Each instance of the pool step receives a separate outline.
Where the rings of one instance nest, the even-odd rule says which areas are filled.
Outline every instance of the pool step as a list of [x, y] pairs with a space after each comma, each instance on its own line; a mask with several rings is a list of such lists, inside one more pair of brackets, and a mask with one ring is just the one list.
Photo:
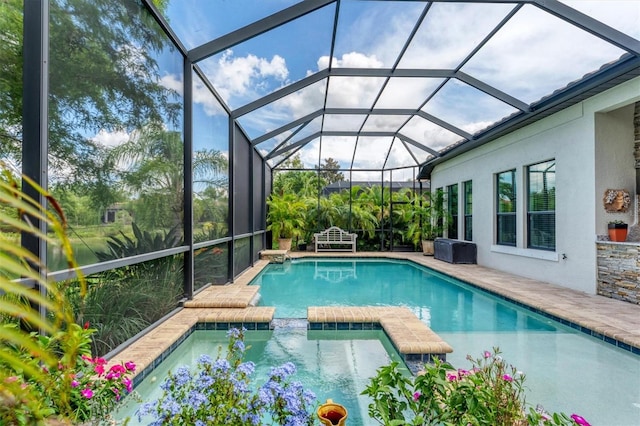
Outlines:
[[442, 339], [419, 319], [407, 307], [309, 307], [307, 311], [310, 330], [357, 330], [381, 328], [385, 331], [398, 353], [402, 355], [405, 361], [415, 361], [430, 362], [434, 357], [446, 361], [446, 354], [453, 352], [453, 348]]
[[233, 285], [215, 286], [211, 286], [198, 294], [197, 298], [184, 302], [184, 308], [244, 308], [255, 305], [259, 297], [258, 293], [260, 288], [259, 286], [252, 286], [231, 284]]
[[265, 259], [272, 263], [284, 263], [288, 258], [288, 250], [262, 250], [259, 254], [260, 259]]

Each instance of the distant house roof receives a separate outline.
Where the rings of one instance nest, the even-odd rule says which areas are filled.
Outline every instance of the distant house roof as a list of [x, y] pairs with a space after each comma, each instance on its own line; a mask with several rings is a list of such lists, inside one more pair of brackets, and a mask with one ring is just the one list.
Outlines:
[[[381, 185], [381, 181], [338, 181], [325, 186], [322, 191], [323, 195], [325, 195], [351, 189], [350, 187], [358, 186], [362, 188], [368, 188]], [[389, 188], [394, 192], [407, 188], [410, 189], [420, 189], [420, 184], [415, 181], [388, 182], [388, 181], [383, 182], [385, 188]], [[429, 182], [423, 182], [422, 185], [423, 190], [430, 188]]]

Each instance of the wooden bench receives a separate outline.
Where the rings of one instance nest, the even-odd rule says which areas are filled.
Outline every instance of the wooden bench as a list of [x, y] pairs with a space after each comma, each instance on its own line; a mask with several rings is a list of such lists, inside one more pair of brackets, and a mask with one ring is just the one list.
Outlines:
[[357, 234], [349, 233], [336, 226], [331, 227], [318, 233], [314, 233], [315, 252], [322, 251], [347, 251], [356, 252], [356, 242]]

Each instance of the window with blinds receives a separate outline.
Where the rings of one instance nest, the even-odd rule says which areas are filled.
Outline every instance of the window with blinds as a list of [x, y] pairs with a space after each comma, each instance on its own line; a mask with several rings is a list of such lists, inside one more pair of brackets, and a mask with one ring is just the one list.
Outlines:
[[471, 180], [463, 182], [464, 200], [464, 219], [463, 228], [464, 240], [468, 241], [472, 241], [473, 234], [472, 231], [472, 181]]
[[453, 239], [458, 239], [458, 184], [454, 184], [447, 187], [447, 208], [449, 219], [447, 226], [447, 237]]
[[497, 179], [496, 209], [497, 213], [496, 223], [497, 227], [497, 232], [496, 243], [500, 245], [516, 246], [516, 192], [515, 169], [499, 173], [496, 175]]
[[547, 250], [555, 250], [556, 239], [555, 224], [555, 195], [556, 191], [555, 178], [555, 160], [551, 160], [528, 166], [527, 169], [527, 191], [528, 195], [527, 206], [527, 248]]

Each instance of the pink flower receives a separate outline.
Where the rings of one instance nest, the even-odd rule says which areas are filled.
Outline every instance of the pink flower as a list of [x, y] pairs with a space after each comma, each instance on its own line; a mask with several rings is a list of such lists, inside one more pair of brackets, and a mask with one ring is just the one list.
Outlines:
[[75, 387], [79, 386], [79, 382], [76, 380], [72, 380], [71, 382], [71, 386], [74, 388], [77, 388]]
[[569, 417], [577, 424], [581, 426], [591, 426], [584, 418], [576, 414], [573, 414]]
[[103, 358], [96, 358], [95, 361], [98, 365], [104, 365], [108, 362]]
[[471, 373], [467, 370], [462, 369], [458, 369], [458, 376], [461, 378], [470, 374]]
[[93, 359], [90, 356], [84, 355], [81, 356], [82, 359], [91, 363], [94, 363]]
[[117, 364], [110, 367], [110, 372], [118, 374], [118, 376], [122, 374], [126, 373], [125, 367], [119, 364]]
[[508, 382], [512, 382], [513, 380], [513, 379], [509, 374], [505, 374], [502, 376], [503, 380], [504, 380]]
[[130, 361], [124, 363], [126, 369], [133, 372], [134, 371], [135, 371], [136, 366], [134, 362]]
[[105, 370], [104, 367], [104, 365], [100, 364], [96, 364], [94, 368], [94, 372], [98, 374], [99, 376], [103, 374]]
[[[131, 380], [127, 378], [123, 378], [123, 380], [122, 381], [126, 388], [127, 392], [129, 392], [129, 394], [132, 390], [132, 382]], [[420, 393], [418, 392], [417, 391], [414, 395], [414, 400], [418, 400], [417, 399], [416, 395], [420, 396]]]
[[484, 351], [484, 358], [487, 359], [485, 358], [490, 358], [491, 356], [491, 352], [487, 351]]
[[[418, 401], [419, 397], [420, 399], [421, 393], [419, 392], [415, 392], [413, 395], [413, 399], [414, 401]], [[127, 386], [127, 390], [130, 392], [129, 388]]]
[[5, 383], [12, 383], [17, 381], [18, 379], [18, 377], [16, 376], [10, 376], [4, 379]]
[[447, 373], [446, 377], [448, 381], [452, 381], [450, 382], [456, 381], [458, 377], [457, 376], [456, 374], [448, 373]]
[[93, 396], [93, 392], [91, 389], [87, 388], [86, 388], [81, 391], [81, 395], [88, 399], [92, 398]]

